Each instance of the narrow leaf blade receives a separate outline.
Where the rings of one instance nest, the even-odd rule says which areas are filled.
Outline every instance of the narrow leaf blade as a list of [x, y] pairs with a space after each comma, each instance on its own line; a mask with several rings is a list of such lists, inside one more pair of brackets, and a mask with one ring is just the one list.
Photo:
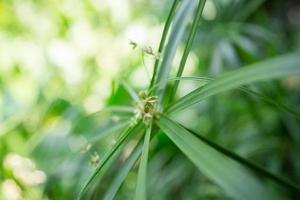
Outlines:
[[147, 179], [147, 171], [148, 155], [149, 147], [151, 132], [151, 126], [147, 128], [145, 136], [143, 148], [143, 152], [141, 157], [141, 161], [139, 169], [137, 181], [136, 185], [136, 189], [135, 200], [146, 200], [146, 196], [147, 196], [146, 192], [147, 184], [146, 185]]
[[126, 178], [129, 172], [138, 158], [142, 152], [143, 146], [143, 142], [141, 139], [140, 141], [134, 149], [122, 167], [122, 168], [118, 173], [112, 183], [109, 189], [106, 193], [104, 197], [104, 200], [113, 200], [117, 192], [122, 184]]
[[222, 76], [210, 82], [202, 88], [198, 88], [185, 96], [181, 98], [173, 104], [167, 109], [167, 112], [170, 113], [184, 109], [204, 99], [222, 92], [239, 87], [243, 85], [264, 80], [282, 77], [291, 75], [295, 75], [300, 74], [300, 53], [293, 53], [264, 61], [244, 67], [234, 71], [226, 73]]
[[[255, 97], [259, 98], [264, 101], [285, 111], [290, 113], [291, 114], [295, 117], [300, 119], [300, 113], [296, 111], [288, 106], [284, 104], [266, 96], [262, 94], [252, 90], [246, 87], [240, 86], [242, 87], [238, 87], [237, 89]], [[177, 77], [170, 80], [176, 80], [181, 81], [185, 80], [198, 81], [205, 85], [206, 84], [210, 81], [214, 80], [213, 78], [203, 77]], [[203, 87], [202, 85], [201, 87]]]
[[156, 89], [154, 93], [160, 97], [160, 102], [162, 101], [164, 92], [167, 82], [168, 77], [171, 69], [172, 62], [176, 52], [178, 46], [184, 34], [185, 29], [194, 10], [196, 4], [196, 0], [183, 0], [174, 17], [174, 20], [168, 41], [166, 46], [162, 54], [162, 60], [158, 68], [157, 80], [156, 80], [155, 84], [158, 84], [158, 88]]
[[107, 166], [109, 166], [117, 156], [119, 154], [126, 142], [128, 142], [128, 138], [136, 132], [140, 130], [142, 128], [142, 124], [140, 121], [139, 123], [133, 126], [128, 127], [121, 135], [120, 137], [112, 149], [104, 155], [104, 157], [97, 167], [93, 173], [86, 182], [82, 188], [78, 196], [78, 199], [81, 199], [83, 197], [84, 193], [88, 187], [91, 183], [96, 177], [98, 175], [103, 171], [101, 170], [106, 171], [103, 169], [107, 169]]
[[[198, 25], [200, 21], [201, 17], [204, 7], [206, 0], [199, 0], [198, 6], [196, 12], [196, 14], [193, 21], [192, 27], [190, 31], [186, 45], [180, 62], [177, 74], [177, 77], [181, 77], [187, 60], [189, 54], [192, 47], [193, 42], [197, 31]], [[177, 89], [178, 89], [179, 81], [175, 81], [173, 86], [172, 91], [170, 95], [169, 102], [171, 103], [173, 100], [175, 96]]]
[[[162, 51], [166, 41], [170, 26], [172, 21], [177, 7], [179, 2], [179, 0], [174, 0], [170, 11], [167, 18], [163, 31], [159, 46], [158, 53], [160, 54]], [[154, 69], [152, 78], [150, 83], [149, 90], [153, 87], [154, 83], [155, 83], [158, 71], [158, 69], [159, 59], [156, 59], [154, 65]]]
[[204, 142], [221, 153], [249, 168], [253, 170], [263, 176], [267, 178], [271, 179], [281, 185], [286, 187], [287, 188], [294, 191], [300, 192], [300, 186], [295, 183], [293, 183], [279, 176], [265, 170], [265, 169], [258, 165], [248, 160], [229, 150], [204, 137], [187, 128], [180, 124], [180, 125], [196, 137]]
[[223, 155], [205, 143], [199, 140], [193, 135], [175, 122], [162, 114], [158, 119], [157, 123], [164, 132], [181, 150], [199, 169], [199, 170], [225, 190], [228, 195], [236, 199], [250, 199], [248, 200], [256, 199], [260, 200], [271, 199], [279, 199], [278, 195], [271, 191], [265, 186], [253, 175], [238, 163]]

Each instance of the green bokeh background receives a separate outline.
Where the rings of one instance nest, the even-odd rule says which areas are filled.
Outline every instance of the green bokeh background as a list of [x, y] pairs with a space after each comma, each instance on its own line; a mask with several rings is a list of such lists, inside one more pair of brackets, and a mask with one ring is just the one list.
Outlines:
[[[101, 161], [103, 154], [114, 144], [118, 131], [105, 132], [107, 129], [128, 123], [128, 116], [118, 116], [113, 113], [98, 113], [103, 109], [113, 105], [134, 105], [121, 82], [124, 81], [138, 91], [146, 88], [151, 76], [154, 59], [150, 56], [143, 53], [143, 46], [151, 46], [155, 51], [158, 46], [165, 21], [172, 1], [144, 0], [0, 0], [0, 200], [32, 200], [47, 199], [56, 200], [75, 199], [84, 182], [94, 169], [90, 162], [97, 155]], [[185, 76], [205, 76], [216, 77], [220, 74], [261, 60], [286, 53], [300, 50], [300, 4], [295, 0], [256, 1], [236, 0], [207, 0], [193, 47], [184, 72]], [[179, 121], [237, 153], [260, 164], [267, 169], [300, 183], [300, 126], [299, 119], [261, 100], [238, 91], [233, 91], [222, 94], [196, 105], [174, 117]], [[212, 182], [206, 179], [163, 134], [158, 134], [151, 145], [148, 186], [149, 196], [154, 200], [173, 199], [228, 199], [222, 190]], [[274, 100], [285, 104], [295, 111], [300, 111], [300, 78], [295, 76], [278, 81], [272, 81], [251, 85], [252, 89], [261, 92]], [[134, 141], [126, 150], [102, 183], [99, 183], [95, 195], [95, 199], [101, 199], [102, 192], [106, 190], [114, 175], [134, 145]], [[137, 172], [136, 166], [129, 175], [118, 194], [118, 199], [131, 199], [134, 192]], [[182, 96], [200, 84], [192, 82], [182, 82], [177, 95]], [[172, 73], [174, 77], [184, 45], [177, 52]], [[139, 46], [133, 50], [129, 41], [137, 42]], [[88, 146], [88, 151], [82, 150]]]

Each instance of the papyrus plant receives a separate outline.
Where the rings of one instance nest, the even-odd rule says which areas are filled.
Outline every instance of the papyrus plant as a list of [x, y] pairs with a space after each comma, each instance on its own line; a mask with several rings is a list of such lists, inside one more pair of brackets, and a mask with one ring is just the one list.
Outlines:
[[[127, 158], [119, 172], [104, 195], [104, 199], [109, 200], [114, 198], [129, 172], [136, 163], [139, 165], [136, 187], [135, 200], [147, 199], [147, 172], [149, 148], [152, 140], [159, 131], [167, 136], [207, 178], [219, 185], [226, 193], [230, 197], [234, 199], [259, 199], [263, 200], [270, 199], [284, 199], [284, 194], [271, 188], [269, 184], [264, 184], [267, 178], [289, 191], [297, 193], [300, 189], [298, 185], [291, 182], [266, 170], [262, 167], [236, 154], [229, 149], [225, 149], [221, 145], [198, 134], [202, 130], [193, 131], [172, 119], [174, 114], [208, 98], [223, 92], [236, 89], [257, 96], [263, 101], [267, 101], [282, 109], [291, 113], [294, 117], [299, 118], [299, 114], [285, 106], [273, 101], [271, 97], [264, 96], [247, 88], [248, 84], [300, 74], [300, 52], [281, 56], [249, 65], [224, 74], [214, 79], [207, 77], [181, 77], [197, 31], [197, 26], [201, 20], [201, 16], [206, 0], [175, 0], [166, 21], [158, 51], [159, 58], [155, 62], [151, 81], [148, 90], [137, 94], [126, 84], [127, 89], [131, 95], [135, 105], [132, 109], [113, 108], [120, 112], [129, 112], [132, 116], [129, 122], [122, 125], [123, 130], [112, 149], [107, 152], [83, 187], [77, 198], [82, 199], [87, 199], [89, 191], [98, 185], [92, 184], [95, 180], [100, 181], [107, 171], [132, 139], [138, 137], [139, 141]], [[180, 81], [201, 81], [203, 85], [177, 100], [174, 98]], [[176, 77], [170, 77], [173, 60], [178, 46], [184, 35], [189, 35], [187, 40]], [[169, 84], [172, 93], [167, 93], [166, 88]], [[264, 179], [260, 179], [257, 175], [264, 177]]]

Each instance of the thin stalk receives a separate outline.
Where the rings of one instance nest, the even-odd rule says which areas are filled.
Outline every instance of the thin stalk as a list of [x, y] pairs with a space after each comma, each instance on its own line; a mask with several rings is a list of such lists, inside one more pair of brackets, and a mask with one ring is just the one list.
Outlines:
[[[178, 5], [179, 1], [180, 0], [174, 0], [173, 4], [170, 11], [165, 24], [162, 35], [159, 46], [158, 53], [160, 55], [163, 49], [168, 33], [169, 29], [175, 13], [177, 5]], [[150, 84], [149, 89], [152, 87], [155, 82], [156, 77], [157, 75], [158, 69], [159, 59], [156, 59], [154, 65], [154, 69]]]
[[[184, 50], [183, 55], [181, 59], [178, 71], [176, 77], [181, 77], [187, 60], [189, 53], [192, 47], [193, 42], [197, 31], [197, 27], [200, 21], [203, 10], [206, 0], [199, 0], [199, 3], [197, 9], [195, 18], [193, 22], [191, 30], [188, 37], [187, 43]], [[179, 80], [176, 80], [170, 94], [169, 103], [171, 103], [174, 99], [179, 84]]]

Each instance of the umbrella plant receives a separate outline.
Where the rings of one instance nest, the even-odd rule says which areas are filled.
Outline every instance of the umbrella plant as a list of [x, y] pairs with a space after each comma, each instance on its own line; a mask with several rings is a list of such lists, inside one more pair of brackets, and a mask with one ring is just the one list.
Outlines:
[[[201, 15], [206, 2], [205, 0], [174, 0], [166, 21], [157, 53], [149, 50], [144, 52], [155, 55], [155, 59], [152, 77], [147, 90], [137, 92], [126, 83], [122, 83], [124, 87], [132, 98], [132, 107], [114, 106], [106, 108], [105, 112], [115, 112], [121, 119], [124, 113], [128, 114], [127, 120], [112, 127], [108, 132], [113, 132], [117, 130], [122, 130], [115, 144], [100, 160], [96, 168], [82, 188], [78, 198], [85, 199], [92, 194], [93, 188], [98, 187], [96, 183], [105, 184], [103, 178], [132, 140], [137, 141], [133, 149], [124, 161], [107, 190], [104, 192], [103, 199], [108, 200], [114, 198], [132, 168], [138, 164], [138, 172], [134, 197], [138, 200], [147, 199], [147, 182], [149, 167], [149, 157], [151, 142], [158, 135], [162, 134], [168, 137], [189, 160], [210, 180], [222, 188], [227, 196], [234, 199], [284, 199], [287, 194], [299, 194], [300, 186], [284, 177], [270, 172], [261, 165], [246, 158], [225, 147], [220, 143], [201, 134], [201, 129], [195, 130], [180, 123], [176, 119], [184, 110], [217, 95], [233, 90], [241, 91], [245, 95], [252, 95], [259, 99], [285, 111], [299, 121], [300, 115], [296, 111], [268, 96], [251, 89], [250, 85], [300, 74], [300, 52], [291, 53], [263, 60], [211, 77], [200, 76], [196, 77], [186, 77], [182, 76], [192, 46], [195, 42], [195, 37], [202, 19]], [[175, 98], [179, 83], [193, 81], [199, 87], [179, 98]], [[184, 50], [178, 67], [173, 65], [174, 58], [179, 45], [185, 36], [187, 38]], [[176, 68], [177, 72], [175, 77], [170, 73], [172, 68]], [[131, 42], [132, 45], [137, 46], [136, 42]], [[197, 45], [201, 46], [201, 42], [197, 41]], [[243, 13], [244, 18], [248, 13]]]

